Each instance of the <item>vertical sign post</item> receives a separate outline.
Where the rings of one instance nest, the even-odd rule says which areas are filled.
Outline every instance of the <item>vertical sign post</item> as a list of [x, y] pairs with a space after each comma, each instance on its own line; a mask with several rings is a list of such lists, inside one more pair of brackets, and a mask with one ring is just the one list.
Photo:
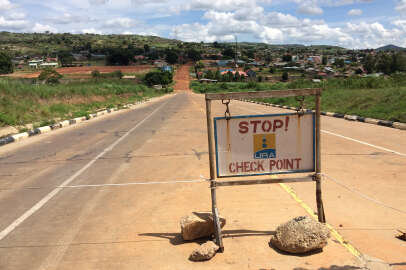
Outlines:
[[215, 178], [216, 180], [215, 171], [215, 155], [213, 141], [214, 143], [213, 136], [213, 123], [211, 119], [211, 100], [206, 99], [206, 110], [207, 122], [208, 142], [209, 152], [210, 174], [210, 186], [211, 190], [212, 210], [213, 219], [215, 227], [215, 231], [216, 243], [220, 248], [220, 252], [224, 251], [222, 240], [221, 230], [218, 213], [216, 197], [216, 193]]

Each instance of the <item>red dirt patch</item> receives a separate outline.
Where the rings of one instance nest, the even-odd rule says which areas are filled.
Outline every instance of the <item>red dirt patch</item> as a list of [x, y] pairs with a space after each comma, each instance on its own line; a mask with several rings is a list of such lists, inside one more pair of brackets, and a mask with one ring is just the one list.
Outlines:
[[177, 91], [190, 91], [189, 85], [190, 83], [190, 79], [189, 70], [192, 65], [193, 64], [186, 64], [179, 67], [179, 68], [176, 72], [174, 79], [175, 81], [174, 90]]
[[[102, 73], [107, 73], [115, 71], [120, 70], [124, 73], [135, 73], [139, 72], [146, 71], [154, 67], [150, 65], [141, 65], [139, 66], [96, 66], [74, 67], [69, 67], [57, 68], [56, 71], [61, 74], [90, 74], [92, 71], [97, 70]], [[40, 75], [40, 71], [36, 72], [30, 73], [17, 73], [9, 74], [6, 76], [21, 78], [36, 78]]]

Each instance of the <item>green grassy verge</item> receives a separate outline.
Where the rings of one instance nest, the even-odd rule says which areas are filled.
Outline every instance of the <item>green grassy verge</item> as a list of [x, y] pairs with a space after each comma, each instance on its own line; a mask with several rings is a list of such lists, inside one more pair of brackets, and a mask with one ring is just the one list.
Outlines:
[[27, 81], [12, 79], [0, 79], [0, 126], [21, 126], [30, 123], [35, 123], [39, 126], [52, 123], [56, 119], [68, 119], [74, 117], [86, 116], [95, 111], [102, 108], [111, 108], [134, 102], [145, 98], [157, 96], [164, 94], [165, 90], [156, 90], [148, 87], [142, 84], [137, 84], [132, 81], [115, 79], [95, 79], [84, 82], [72, 82], [67, 84], [49, 85], [34, 85]]
[[[305, 88], [323, 88], [322, 101], [322, 110], [346, 114], [351, 114], [379, 119], [402, 122], [406, 123], [406, 75], [397, 75], [390, 78], [360, 78], [338, 79], [331, 79], [320, 84], [314, 83], [308, 80], [300, 80], [288, 83], [243, 83], [239, 82], [231, 83], [205, 84], [201, 84], [197, 82], [192, 82], [191, 87], [196, 93], [217, 92], [233, 92], [275, 90]], [[293, 98], [271, 98], [260, 100], [266, 102], [297, 107], [300, 103]], [[310, 109], [314, 109], [314, 98], [310, 97], [306, 97], [304, 103], [306, 108]]]

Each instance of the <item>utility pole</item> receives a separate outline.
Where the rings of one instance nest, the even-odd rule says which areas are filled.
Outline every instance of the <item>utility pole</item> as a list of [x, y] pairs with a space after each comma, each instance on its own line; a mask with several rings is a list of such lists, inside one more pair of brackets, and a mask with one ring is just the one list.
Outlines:
[[237, 35], [235, 35], [235, 67], [237, 71], [238, 66], [237, 62], [238, 58], [238, 51], [237, 46], [238, 44]]

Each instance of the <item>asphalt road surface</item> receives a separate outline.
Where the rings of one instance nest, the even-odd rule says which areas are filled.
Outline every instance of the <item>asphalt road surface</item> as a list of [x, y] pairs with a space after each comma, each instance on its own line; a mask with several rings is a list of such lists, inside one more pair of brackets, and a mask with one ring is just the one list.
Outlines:
[[[200, 179], [209, 175], [204, 97], [188, 92], [177, 92], [131, 109], [18, 142], [0, 148], [0, 269], [255, 269], [361, 269], [367, 262], [383, 269], [406, 269], [406, 242], [395, 238], [396, 229], [406, 229], [406, 135], [405, 131], [328, 117], [322, 117], [322, 171], [330, 177], [323, 180], [323, 196], [327, 222], [366, 257], [361, 261], [333, 237], [323, 252], [304, 256], [292, 256], [280, 253], [269, 246], [269, 238], [278, 225], [296, 216], [307, 214], [306, 210], [279, 184], [225, 188], [218, 189], [219, 213], [227, 218], [224, 241], [225, 252], [204, 263], [191, 263], [187, 257], [199, 243], [181, 241], [179, 219], [191, 211], [210, 211], [210, 185]], [[230, 109], [233, 115], [280, 112], [284, 110], [232, 100]], [[305, 204], [316, 210], [314, 183], [298, 183], [289, 185]], [[214, 115], [224, 115], [224, 106], [217, 102], [213, 105]]]

